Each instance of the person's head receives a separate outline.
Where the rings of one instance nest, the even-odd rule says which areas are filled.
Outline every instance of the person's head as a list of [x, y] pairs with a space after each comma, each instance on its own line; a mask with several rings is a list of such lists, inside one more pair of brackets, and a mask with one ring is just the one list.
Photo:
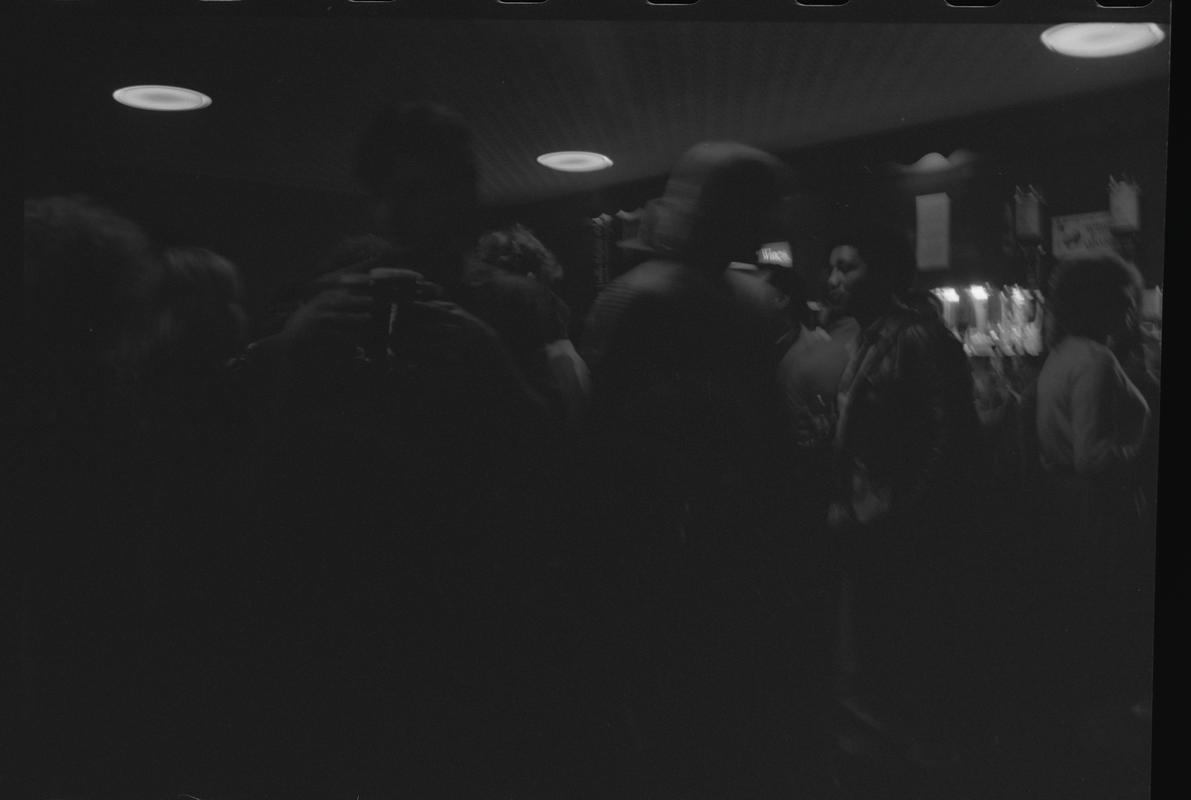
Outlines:
[[447, 254], [458, 255], [468, 250], [474, 238], [475, 219], [478, 208], [478, 171], [472, 147], [471, 131], [463, 119], [452, 111], [431, 103], [408, 103], [386, 107], [374, 119], [360, 141], [356, 155], [355, 176], [374, 198], [376, 223], [393, 245], [411, 256], [435, 259]]
[[506, 272], [534, 279], [548, 286], [554, 285], [562, 276], [562, 270], [552, 252], [525, 226], [516, 224], [509, 227], [484, 234], [477, 243], [476, 254], [481, 262]]
[[248, 332], [248, 320], [243, 308], [244, 288], [239, 269], [231, 261], [207, 249], [195, 247], [176, 247], [165, 250], [161, 257], [163, 272], [159, 300], [162, 328], [159, 332], [168, 342], [168, 346], [183, 351], [176, 354], [191, 360], [199, 360], [215, 363], [233, 356], [245, 342]]
[[877, 314], [890, 305], [896, 296], [906, 291], [912, 283], [915, 269], [914, 257], [906, 238], [898, 232], [879, 225], [871, 225], [838, 234], [832, 240], [829, 253], [828, 300], [843, 315], [862, 317]]
[[146, 235], [138, 225], [83, 196], [27, 199], [24, 207], [23, 282], [28, 331], [37, 347], [84, 359], [113, 350], [140, 322], [156, 288], [160, 267]]
[[782, 214], [793, 183], [789, 169], [783, 162], [768, 153], [735, 142], [710, 142], [697, 145], [683, 155], [671, 174], [663, 197], [655, 204], [652, 225], [642, 235], [645, 245], [655, 253], [681, 258], [702, 269], [714, 272], [724, 270], [731, 261], [751, 262], [763, 243], [786, 238]]
[[1048, 299], [1055, 325], [1052, 338], [1057, 341], [1068, 335], [1081, 336], [1101, 342], [1126, 330], [1135, 323], [1143, 282], [1137, 268], [1112, 253], [1060, 262], [1051, 277], [1051, 288]]

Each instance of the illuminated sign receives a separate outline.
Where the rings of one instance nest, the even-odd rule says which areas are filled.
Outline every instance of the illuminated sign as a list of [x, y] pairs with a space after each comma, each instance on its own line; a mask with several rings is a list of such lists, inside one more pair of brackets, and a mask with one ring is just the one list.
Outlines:
[[763, 245], [757, 252], [757, 259], [759, 264], [787, 267], [793, 267], [793, 262], [790, 247], [787, 242], [776, 242]]

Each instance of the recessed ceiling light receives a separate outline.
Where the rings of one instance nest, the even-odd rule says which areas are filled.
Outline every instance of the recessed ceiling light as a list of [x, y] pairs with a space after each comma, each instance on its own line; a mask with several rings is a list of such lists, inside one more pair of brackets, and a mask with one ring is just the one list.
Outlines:
[[120, 88], [113, 93], [113, 99], [125, 105], [140, 109], [159, 111], [184, 111], [204, 108], [210, 105], [212, 101], [210, 97], [194, 90], [179, 87], [158, 85], [140, 85]]
[[605, 169], [614, 165], [609, 157], [598, 153], [582, 151], [561, 151], [540, 155], [537, 159], [538, 163], [555, 170], [567, 172], [590, 172]]
[[1089, 58], [1118, 56], [1142, 50], [1160, 43], [1166, 36], [1158, 25], [1151, 23], [1067, 23], [1048, 28], [1041, 36], [1042, 42], [1051, 50], [1069, 56]]

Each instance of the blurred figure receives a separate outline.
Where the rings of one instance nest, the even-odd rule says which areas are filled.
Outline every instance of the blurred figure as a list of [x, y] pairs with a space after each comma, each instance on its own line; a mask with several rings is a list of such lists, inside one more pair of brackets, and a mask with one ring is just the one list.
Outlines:
[[509, 273], [532, 279], [553, 290], [563, 276], [563, 271], [552, 252], [527, 228], [519, 223], [503, 229], [490, 231], [482, 236], [477, 245], [477, 257], [484, 263]]
[[794, 523], [777, 515], [785, 482], [779, 464], [781, 412], [775, 382], [773, 317], [740, 302], [724, 273], [731, 262], [749, 262], [763, 243], [782, 239], [780, 211], [790, 183], [786, 167], [773, 156], [736, 143], [704, 143], [682, 155], [643, 235], [653, 257], [617, 278], [597, 297], [583, 334], [581, 352], [592, 370], [593, 534], [600, 550], [593, 554], [607, 632], [592, 669], [618, 678], [606, 703], [615, 716], [610, 722], [636, 750], [637, 771], [660, 796], [770, 795], [776, 787], [763, 784], [787, 768], [792, 731], [806, 716], [792, 698], [799, 659], [794, 653], [786, 598], [777, 587], [788, 588], [788, 563], [779, 555]]
[[[295, 698], [316, 697], [309, 706], [293, 706], [291, 722], [269, 728], [304, 756], [260, 770], [298, 782], [313, 765], [311, 748], [333, 746], [346, 774], [366, 776], [379, 792], [400, 792], [435, 784], [444, 797], [515, 790], [551, 762], [539, 748], [557, 745], [545, 704], [558, 643], [542, 631], [548, 564], [564, 538], [549, 520], [554, 498], [541, 490], [552, 454], [548, 410], [493, 327], [463, 308], [488, 289], [469, 276], [469, 257], [476, 241], [477, 177], [469, 130], [458, 116], [437, 106], [415, 104], [389, 107], [378, 114], [360, 141], [355, 174], [371, 193], [379, 236], [351, 237], [337, 246], [278, 333], [254, 344], [245, 360], [273, 378], [275, 410], [257, 468], [261, 535], [254, 548], [263, 579], [255, 598], [266, 620], [257, 681], [279, 707], [290, 708]], [[269, 675], [274, 660], [291, 666]]]
[[[809, 307], [805, 281], [794, 267], [763, 263], [753, 265], [736, 262], [724, 275], [739, 303], [750, 313], [764, 320], [772, 338], [772, 356], [785, 413], [784, 433], [789, 443], [794, 474], [789, 491], [802, 494], [806, 500], [825, 501], [829, 480], [830, 446], [834, 430], [834, 398], [849, 355], [845, 347], [816, 325]], [[815, 518], [823, 519], [827, 508], [824, 504]]]
[[175, 247], [161, 252], [161, 277], [154, 296], [154, 312], [149, 322], [138, 369], [141, 396], [153, 444], [152, 473], [156, 481], [157, 524], [163, 536], [172, 531], [181, 538], [158, 540], [158, 558], [172, 562], [173, 568], [164, 568], [175, 600], [192, 604], [188, 620], [169, 623], [175, 631], [191, 630], [208, 622], [199, 608], [214, 608], [221, 581], [211, 579], [226, 560], [228, 523], [242, 511], [233, 507], [233, 497], [241, 492], [244, 477], [241, 467], [254, 433], [252, 421], [229, 365], [247, 344], [249, 322], [243, 306], [244, 288], [239, 268], [221, 255], [199, 247]]
[[809, 306], [806, 283], [795, 269], [773, 269], [771, 281], [784, 299], [790, 327], [778, 344], [777, 378], [783, 402], [792, 449], [791, 482], [789, 492], [797, 518], [806, 521], [799, 535], [798, 575], [803, 587], [809, 629], [818, 646], [810, 652], [821, 653], [823, 674], [830, 673], [830, 644], [834, 629], [838, 584], [833, 543], [825, 525], [833, 490], [833, 447], [837, 417], [836, 397], [851, 354], [845, 343], [819, 326]]
[[544, 291], [536, 295], [546, 302], [538, 302], [525, 321], [534, 323], [536, 334], [531, 341], [543, 341], [549, 374], [539, 390], [548, 396], [556, 396], [561, 401], [565, 418], [572, 428], [577, 425], [585, 411], [590, 389], [590, 373], [570, 339], [570, 308], [552, 289], [562, 276], [562, 270], [554, 256], [530, 230], [521, 225], [515, 225], [501, 230], [491, 231], [482, 236], [477, 246], [477, 256], [481, 263], [516, 276], [539, 283]]
[[1141, 619], [1121, 620], [1122, 610], [1139, 587], [1123, 585], [1124, 567], [1144, 550], [1143, 509], [1139, 463], [1152, 422], [1149, 405], [1108, 345], [1127, 339], [1136, 317], [1141, 281], [1135, 267], [1114, 256], [1101, 257], [1061, 263], [1053, 274], [1049, 303], [1054, 315], [1053, 345], [1038, 379], [1036, 418], [1040, 458], [1047, 480], [1050, 504], [1051, 565], [1056, 588], [1054, 625], [1061, 652], [1055, 677], [1080, 690], [1082, 702], [1104, 699], [1102, 693], [1123, 690], [1126, 681], [1139, 682], [1136, 675], [1127, 678], [1120, 674], [1120, 643], [1146, 623]]
[[899, 233], [871, 224], [838, 235], [830, 252], [829, 296], [833, 305], [861, 326], [856, 350], [840, 382], [836, 436], [836, 496], [828, 517], [839, 544], [843, 570], [837, 676], [841, 714], [836, 733], [841, 748], [852, 755], [840, 773], [844, 780], [862, 780], [872, 769], [893, 797], [908, 796], [949, 763], [974, 675], [964, 667], [959, 605], [969, 530], [966, 518], [973, 493], [972, 465], [977, 452], [978, 432], [970, 371], [961, 346], [936, 317], [917, 314], [894, 299], [911, 283], [915, 267], [912, 252]]
[[41, 783], [32, 794], [88, 792], [97, 786], [132, 789], [137, 779], [126, 752], [144, 741], [137, 666], [150, 638], [146, 622], [145, 544], [155, 533], [145, 520], [150, 498], [142, 460], [145, 453], [135, 385], [136, 360], [160, 270], [149, 241], [138, 225], [85, 197], [49, 197], [24, 202], [23, 277], [26, 340], [19, 346], [21, 406], [7, 435], [18, 461], [9, 488], [17, 514], [10, 530], [26, 539], [28, 559], [22, 578], [23, 633], [20, 650], [23, 679], [23, 719], [39, 759], [30, 764]]
[[724, 273], [724, 279], [742, 312], [761, 321], [767, 330], [767, 337], [772, 344], [780, 349], [786, 344], [791, 334], [794, 309], [790, 309], [789, 281], [783, 281], [787, 273], [794, 275], [794, 269], [763, 262], [737, 262], [731, 263]]
[[227, 259], [209, 250], [195, 247], [168, 248], [162, 255], [163, 283], [159, 302], [164, 312], [159, 322], [161, 339], [171, 342], [170, 348], [176, 352], [175, 362], [183, 361], [194, 368], [209, 370], [223, 366], [244, 347], [248, 332], [248, 319], [243, 307], [244, 295], [243, 279], [237, 266]]
[[355, 177], [372, 194], [374, 224], [394, 249], [396, 257], [431, 281], [455, 291], [462, 284], [466, 259], [475, 241], [479, 205], [477, 164], [472, 149], [472, 135], [465, 121], [456, 113], [432, 103], [408, 103], [388, 106], [379, 112], [362, 136], [356, 152]]
[[801, 276], [794, 269], [773, 269], [771, 282], [783, 298], [789, 324], [788, 330], [779, 341], [778, 379], [782, 389], [785, 406], [791, 420], [795, 443], [801, 452], [801, 474], [809, 480], [812, 475], [825, 476], [830, 472], [822, 468], [834, 434], [835, 410], [835, 396], [850, 355], [846, 345], [818, 325], [809, 308], [807, 287]]
[[25, 317], [23, 329], [29, 338], [24, 349], [26, 366], [42, 379], [76, 385], [81, 377], [127, 375], [129, 360], [143, 331], [151, 308], [147, 301], [156, 289], [160, 273], [150, 242], [139, 226], [84, 196], [31, 199], [25, 202], [23, 282]]

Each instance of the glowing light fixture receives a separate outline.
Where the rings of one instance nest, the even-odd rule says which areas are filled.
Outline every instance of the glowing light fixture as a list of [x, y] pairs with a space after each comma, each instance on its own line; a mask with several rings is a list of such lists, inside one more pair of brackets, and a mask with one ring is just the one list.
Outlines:
[[209, 106], [212, 101], [210, 97], [200, 92], [182, 87], [155, 85], [140, 85], [120, 88], [113, 93], [113, 98], [118, 102], [134, 108], [156, 111], [184, 111], [200, 109]]
[[1051, 27], [1041, 34], [1041, 40], [1047, 48], [1064, 55], [1085, 58], [1093, 58], [1117, 56], [1135, 52], [1157, 45], [1164, 39], [1165, 35], [1159, 26], [1153, 23], [1068, 23]]
[[976, 154], [965, 149], [959, 149], [954, 151], [948, 156], [933, 151], [926, 154], [913, 163], [908, 165], [893, 163], [888, 165], [894, 173], [905, 175], [925, 175], [942, 173], [971, 165], [977, 160]]
[[582, 151], [562, 151], [543, 154], [537, 157], [538, 163], [555, 170], [566, 172], [590, 172], [602, 170], [612, 166], [614, 162], [608, 157], [598, 153]]
[[929, 152], [917, 161], [913, 166], [917, 171], [924, 172], [931, 172], [945, 170], [951, 166], [950, 160], [945, 156], [937, 152]]
[[969, 288], [970, 296], [976, 300], [987, 300], [989, 297], [987, 290], [984, 286], [974, 285]]
[[960, 301], [960, 297], [957, 291], [953, 288], [944, 288], [938, 291], [939, 296], [943, 301], [951, 303], [957, 303]]

